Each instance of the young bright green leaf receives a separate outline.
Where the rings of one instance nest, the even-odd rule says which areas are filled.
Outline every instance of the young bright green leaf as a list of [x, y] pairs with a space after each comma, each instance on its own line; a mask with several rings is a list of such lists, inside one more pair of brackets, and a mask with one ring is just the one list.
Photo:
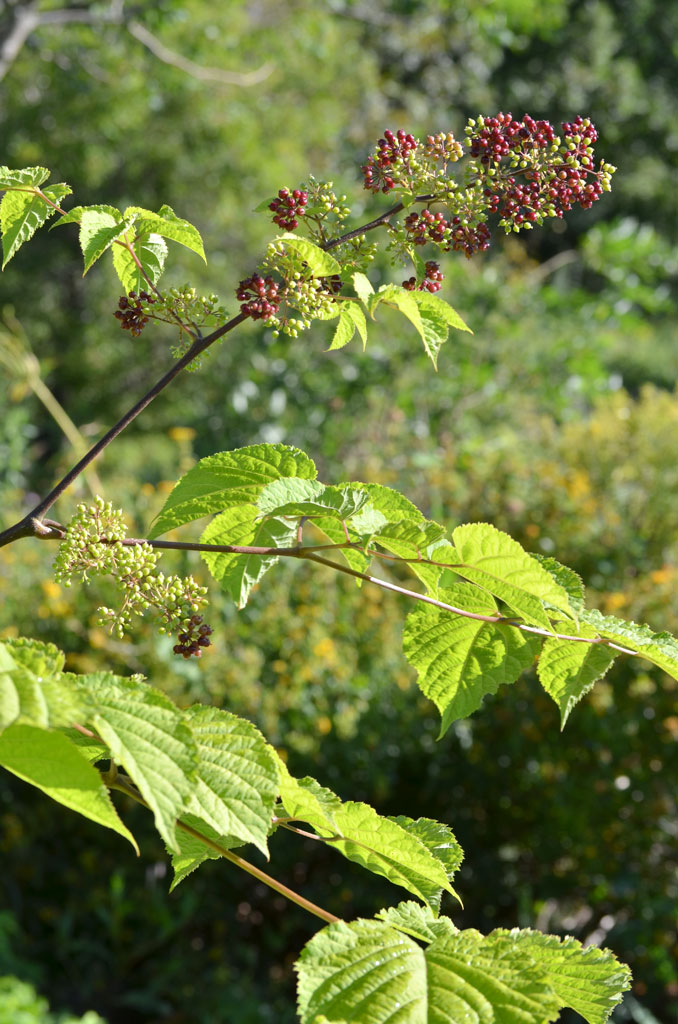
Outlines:
[[437, 917], [431, 909], [413, 901], [402, 902], [396, 906], [380, 910], [375, 917], [391, 927], [403, 932], [424, 943], [429, 943], [435, 939], [458, 933], [458, 930], [449, 917]]
[[[452, 722], [468, 716], [478, 709], [487, 694], [495, 694], [500, 685], [512, 683], [532, 664], [539, 648], [539, 641], [515, 628], [463, 617], [427, 604], [423, 604], [408, 615], [403, 632], [403, 648], [406, 659], [418, 671], [418, 686], [437, 706], [442, 716], [440, 736], [444, 735]], [[473, 585], [462, 583], [440, 591], [437, 598], [447, 604], [479, 615], [492, 616], [497, 614], [497, 607], [492, 597]]]
[[355, 332], [357, 330], [363, 342], [363, 349], [365, 349], [367, 338], [367, 326], [365, 316], [359, 305], [351, 300], [341, 304], [340, 318], [328, 351], [339, 349], [343, 347], [352, 340]]
[[[30, 239], [38, 228], [55, 214], [55, 208], [34, 192], [30, 191], [6, 191], [0, 203], [0, 230], [2, 234], [3, 259], [2, 270], [24, 243]], [[63, 197], [71, 192], [70, 188], [63, 184], [44, 187], [42, 191], [54, 204], [58, 204]]]
[[649, 626], [619, 619], [613, 616], [605, 616], [597, 609], [582, 609], [579, 613], [580, 621], [593, 627], [597, 634], [631, 651], [635, 652], [648, 661], [656, 665], [672, 677], [678, 680], [678, 640], [667, 632], [655, 633]]
[[532, 557], [536, 558], [542, 566], [551, 574], [554, 579], [568, 594], [571, 606], [575, 611], [583, 605], [585, 598], [585, 589], [581, 577], [572, 569], [563, 565], [554, 558], [535, 553]]
[[86, 206], [76, 206], [58, 218], [50, 229], [71, 223], [80, 223], [84, 212], [103, 213], [107, 214], [113, 219], [123, 223], [124, 218], [120, 210], [108, 204], [95, 204]]
[[25, 186], [29, 187], [33, 186], [38, 187], [44, 183], [49, 177], [50, 171], [46, 168], [39, 166], [16, 169], [11, 169], [6, 166], [0, 166], [0, 189], [5, 189]]
[[[437, 371], [437, 361], [439, 352], [442, 346], [447, 340], [449, 331], [446, 322], [433, 311], [421, 307], [419, 313], [422, 326], [421, 335], [425, 351]], [[413, 297], [421, 293], [412, 292]]]
[[180, 849], [175, 836], [176, 819], [182, 815], [194, 790], [197, 756], [195, 740], [180, 711], [166, 696], [143, 682], [115, 676], [109, 672], [70, 677], [90, 702], [89, 725], [106, 743], [115, 762], [123, 767], [138, 788], [154, 815], [156, 826], [169, 850]]
[[40, 677], [42, 682], [48, 677], [58, 675], [63, 669], [65, 661], [65, 654], [52, 643], [24, 637], [5, 638], [2, 642], [11, 652], [16, 662]]
[[318, 473], [311, 459], [299, 449], [280, 444], [258, 444], [227, 452], [219, 453], [202, 459], [177, 482], [152, 526], [149, 536], [152, 540], [167, 531], [204, 516], [220, 512], [233, 506], [256, 502], [259, 493], [271, 481], [287, 477], [297, 477], [313, 480]]
[[61, 733], [47, 731], [35, 726], [16, 724], [5, 730], [0, 737], [0, 764], [14, 774], [41, 790], [54, 800], [76, 811], [93, 821], [113, 830], [128, 840], [139, 854], [139, 849], [133, 836], [119, 818], [99, 772], [89, 764], [69, 738]]
[[479, 1024], [549, 1024], [556, 1019], [562, 1004], [553, 989], [542, 978], [542, 967], [506, 942], [502, 944], [471, 931], [441, 934], [424, 949], [403, 932], [376, 921], [359, 920], [351, 923], [337, 922], [321, 930], [306, 945], [297, 964], [298, 978], [298, 1007], [302, 1024], [348, 1024], [454, 1024], [473, 1021]]
[[433, 319], [442, 321], [452, 328], [473, 334], [473, 332], [453, 307], [439, 296], [426, 291], [415, 291], [411, 293], [419, 308], [421, 314], [425, 313]]
[[268, 857], [267, 838], [278, 790], [277, 758], [257, 728], [248, 721], [220, 709], [195, 704], [183, 713], [191, 729], [197, 745], [199, 759], [197, 784], [189, 802], [189, 810], [211, 826], [219, 835], [235, 837], [245, 843], [252, 843]]
[[498, 928], [487, 937], [488, 941], [495, 939], [510, 941], [518, 953], [522, 952], [536, 962], [545, 971], [545, 978], [551, 986], [559, 999], [561, 1006], [572, 1008], [590, 1024], [605, 1024], [615, 1006], [621, 1002], [624, 991], [630, 988], [631, 975], [628, 967], [622, 963], [608, 950], [591, 946], [583, 947], [581, 943], [572, 937], [561, 938], [528, 929], [507, 931]]
[[257, 507], [262, 515], [271, 516], [298, 517], [331, 516], [340, 520], [347, 520], [359, 513], [369, 502], [369, 497], [363, 489], [353, 488], [349, 485], [337, 486], [325, 486], [316, 481], [304, 480], [297, 478], [288, 478], [271, 482], [262, 491], [257, 500]]
[[400, 558], [408, 560], [407, 566], [425, 585], [429, 592], [437, 592], [439, 579], [443, 570], [440, 566], [428, 564], [426, 560], [439, 561], [438, 552], [442, 547], [447, 552], [452, 549], [444, 539], [445, 529], [438, 524], [430, 521], [403, 520], [388, 523], [379, 530], [374, 539], [375, 544]]
[[[422, 842], [433, 856], [440, 861], [444, 868], [449, 882], [451, 882], [463, 859], [463, 852], [450, 827], [444, 824], [428, 818], [420, 818], [415, 820], [403, 815], [389, 817], [399, 826]], [[439, 890], [437, 899], [429, 900], [429, 905], [434, 912], [438, 913], [443, 890]], [[461, 904], [460, 898], [454, 889], [453, 893]]]
[[417, 302], [414, 298], [414, 293], [397, 285], [389, 284], [383, 286], [370, 297], [368, 309], [374, 319], [374, 312], [379, 304], [383, 302], [397, 309], [407, 317], [421, 336], [425, 341], [423, 325]]
[[367, 341], [367, 325], [365, 315], [362, 309], [358, 303], [354, 301], [348, 300], [342, 306], [342, 311], [346, 310], [353, 321], [356, 329], [362, 341], [364, 351]]
[[290, 774], [284, 763], [279, 758], [280, 788], [280, 798], [286, 812], [292, 819], [310, 823], [317, 829], [316, 822], [323, 828], [336, 831], [334, 814], [341, 809], [342, 800], [330, 790], [320, 785], [315, 779], [308, 777], [297, 779]]
[[425, 349], [435, 368], [437, 368], [437, 357], [442, 344], [447, 340], [449, 332], [449, 326], [472, 333], [468, 327], [452, 307], [443, 300], [427, 291], [416, 291], [408, 292], [418, 307], [422, 326], [421, 334]]
[[[543, 687], [560, 708], [562, 730], [571, 711], [581, 698], [592, 689], [596, 681], [605, 675], [618, 653], [605, 645], [584, 643], [571, 640], [547, 639], [543, 646], [537, 668], [538, 676]], [[598, 635], [593, 627], [581, 623], [578, 629], [572, 631], [572, 635], [594, 638]]]
[[483, 587], [506, 604], [528, 622], [550, 630], [550, 620], [544, 605], [544, 601], [567, 615], [572, 615], [567, 592], [557, 583], [549, 572], [533, 558], [511, 537], [487, 523], [476, 523], [457, 527], [453, 533], [453, 544], [457, 551], [459, 566], [454, 569], [457, 574]]
[[362, 486], [369, 495], [373, 507], [384, 515], [385, 519], [391, 522], [398, 522], [402, 520], [413, 520], [417, 522], [425, 521], [425, 516], [413, 503], [398, 491], [381, 484], [371, 483], [353, 483], [353, 487]]
[[[200, 543], [205, 544], [268, 547], [291, 547], [295, 545], [297, 528], [294, 521], [287, 522], [274, 518], [262, 520], [255, 505], [242, 505], [230, 508], [219, 515], [207, 526], [200, 539]], [[245, 606], [252, 588], [278, 560], [279, 556], [272, 555], [203, 552], [202, 557], [214, 577], [240, 608]]]
[[336, 328], [330, 345], [328, 351], [337, 350], [342, 348], [351, 341], [355, 333], [356, 325], [347, 307], [342, 307], [339, 317], [339, 322]]
[[124, 212], [125, 219], [134, 218], [136, 232], [141, 235], [157, 234], [165, 238], [178, 242], [197, 254], [206, 262], [206, 258], [201, 236], [197, 228], [189, 222], [178, 217], [169, 205], [163, 205], [157, 213], [138, 207], [128, 207]]
[[369, 307], [370, 298], [374, 293], [374, 289], [371, 283], [365, 274], [358, 272], [353, 275], [352, 279], [356, 293], [365, 306]]
[[392, 819], [381, 817], [370, 805], [351, 801], [343, 803], [330, 791], [322, 789], [313, 779], [290, 780], [288, 773], [281, 771], [281, 798], [286, 811], [292, 818], [306, 822], [348, 859], [406, 889], [433, 908], [437, 908], [442, 890], [455, 894], [450, 884], [445, 864], [416, 833], [416, 828], [403, 828]]
[[117, 237], [131, 225], [131, 219], [121, 220], [117, 210], [114, 214], [104, 210], [83, 209], [81, 214], [79, 238], [84, 260], [83, 277], [91, 267], [112, 244]]
[[53, 646], [21, 638], [17, 640], [8, 640], [0, 644], [0, 729], [15, 723], [26, 724], [42, 728], [57, 727], [67, 725], [78, 719], [83, 711], [83, 706], [77, 695], [62, 679], [60, 670], [63, 663], [63, 655]]
[[413, 264], [415, 271], [416, 278], [419, 283], [423, 282], [426, 275], [426, 269], [425, 260], [424, 260], [415, 246], [408, 247], [408, 253]]
[[[149, 286], [149, 281], [156, 286], [163, 271], [168, 250], [164, 239], [158, 233], [138, 235], [133, 241], [133, 248], [140, 267], [128, 249], [120, 244], [112, 246], [113, 265], [125, 292], [146, 290]], [[135, 230], [132, 226], [130, 233]]]
[[335, 275], [341, 273], [341, 266], [335, 258], [315, 244], [306, 239], [291, 233], [286, 233], [274, 239], [274, 243], [284, 242], [286, 248], [296, 253], [308, 266], [314, 277], [321, 277]]
[[21, 697], [14, 678], [18, 671], [18, 667], [10, 651], [4, 644], [0, 644], [0, 729], [4, 729], [18, 719], [21, 712]]

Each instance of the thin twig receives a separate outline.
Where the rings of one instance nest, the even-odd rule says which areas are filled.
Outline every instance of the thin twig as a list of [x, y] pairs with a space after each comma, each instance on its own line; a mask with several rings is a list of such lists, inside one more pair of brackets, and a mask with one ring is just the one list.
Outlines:
[[[341, 919], [325, 910], [277, 880], [218, 842], [203, 834], [199, 830], [178, 819], [176, 825], [182, 831], [198, 840], [258, 880], [315, 916], [328, 923], [337, 923]], [[149, 810], [149, 805], [128, 777], [118, 774], [115, 779], [108, 781], [109, 787], [124, 793]]]

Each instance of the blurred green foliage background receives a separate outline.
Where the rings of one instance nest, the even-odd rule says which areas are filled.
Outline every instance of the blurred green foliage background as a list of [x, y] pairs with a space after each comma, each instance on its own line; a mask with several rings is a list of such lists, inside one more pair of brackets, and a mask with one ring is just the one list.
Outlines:
[[[443, 293], [475, 330], [451, 339], [434, 374], [415, 337], [384, 311], [364, 354], [356, 347], [329, 354], [326, 328], [291, 342], [246, 324], [212, 352], [204, 369], [173, 384], [53, 510], [63, 521], [92, 489], [122, 505], [141, 535], [176, 478], [203, 455], [263, 440], [296, 444], [316, 459], [323, 480], [371, 479], [398, 487], [430, 515], [449, 523], [490, 520], [533, 551], [554, 555], [585, 577], [591, 602], [608, 611], [678, 633], [678, 341], [672, 292], [678, 278], [675, 89], [678, 7], [653, 0], [329, 0], [221, 0], [23, 4], [0, 5], [0, 160], [10, 166], [44, 163], [75, 188], [75, 203], [169, 204], [201, 228], [209, 266], [174, 251], [167, 284], [190, 282], [237, 310], [232, 290], [254, 268], [274, 226], [252, 208], [283, 185], [294, 187], [309, 174], [330, 179], [350, 197], [357, 224], [380, 206], [360, 188], [358, 168], [384, 127], [462, 133], [466, 117], [505, 109], [558, 121], [588, 114], [600, 129], [600, 154], [619, 167], [612, 194], [595, 206], [517, 240], [496, 238], [490, 253], [469, 261], [450, 255]], [[675, 683], [640, 661], [620, 660], [559, 733], [557, 710], [531, 677], [500, 693], [436, 744], [437, 720], [399, 651], [405, 604], [307, 566], [277, 566], [242, 613], [213, 591], [214, 646], [200, 664], [177, 663], [167, 642], [142, 625], [130, 642], [113, 641], [96, 624], [96, 607], [108, 593], [65, 591], [50, 579], [51, 550], [30, 539], [0, 551], [0, 635], [33, 635], [62, 645], [74, 671], [142, 672], [181, 702], [209, 701], [251, 718], [286, 755], [295, 774], [311, 773], [346, 798], [370, 800], [382, 813], [426, 814], [450, 823], [467, 854], [457, 885], [466, 906], [445, 908], [462, 927], [533, 926], [608, 945], [632, 966], [636, 983], [614, 1020], [656, 1024], [678, 1019], [677, 699]], [[46, 1024], [94, 1010], [112, 1024], [247, 1024], [294, 1021], [292, 963], [315, 923], [227, 866], [209, 862], [169, 897], [166, 857], [141, 808], [120, 806], [142, 844], [142, 857], [6, 775], [0, 781], [0, 975], [10, 1023]], [[38, 234], [0, 278], [0, 517], [8, 526], [74, 462], [75, 449], [96, 439], [167, 368], [170, 340], [159, 328], [133, 340], [112, 320], [119, 293], [111, 269], [97, 265], [83, 282], [77, 239], [66, 230]], [[274, 873], [341, 916], [370, 915], [398, 895], [316, 844], [276, 835], [272, 843]], [[40, 401], [41, 380], [78, 428], [69, 438]], [[198, 557], [176, 556], [166, 571], [201, 571]], [[384, 263], [375, 266], [374, 281], [401, 279]]]

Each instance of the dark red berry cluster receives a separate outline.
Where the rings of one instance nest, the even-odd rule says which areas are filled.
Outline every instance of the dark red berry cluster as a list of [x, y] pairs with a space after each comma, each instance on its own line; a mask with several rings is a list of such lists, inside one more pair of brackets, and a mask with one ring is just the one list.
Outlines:
[[269, 204], [269, 208], [274, 212], [273, 222], [286, 230], [292, 230], [298, 226], [298, 218], [304, 215], [308, 198], [308, 192], [298, 189], [291, 191], [285, 187], [278, 191], [278, 197]]
[[195, 615], [190, 618], [189, 628], [178, 635], [178, 643], [173, 648], [174, 654], [183, 656], [186, 660], [191, 657], [201, 657], [203, 649], [211, 646], [210, 636], [213, 629], [207, 624], [203, 623], [203, 616]]
[[486, 223], [482, 222], [475, 224], [464, 224], [459, 217], [454, 217], [452, 223], [452, 230], [449, 248], [455, 251], [463, 252], [466, 258], [471, 258], [475, 252], [488, 250], [491, 243], [491, 235]]
[[253, 319], [267, 319], [277, 313], [282, 298], [279, 293], [279, 285], [272, 277], [268, 276], [264, 279], [261, 275], [255, 274], [250, 277], [241, 281], [236, 292], [236, 297], [241, 303], [241, 312]]
[[470, 153], [472, 157], [477, 158], [484, 164], [497, 163], [511, 152], [532, 149], [545, 149], [553, 143], [555, 136], [553, 128], [548, 121], [536, 121], [526, 114], [522, 121], [515, 120], [511, 114], [500, 113], [495, 117], [484, 118], [477, 125], [471, 137]]
[[411, 291], [416, 290], [434, 293], [440, 290], [444, 276], [437, 262], [433, 261], [427, 261], [425, 265], [425, 275], [423, 281], [418, 285], [415, 277], [413, 276], [406, 281], [402, 282], [402, 287]]
[[119, 321], [122, 329], [129, 330], [133, 337], [138, 337], [149, 319], [142, 304], [151, 305], [157, 300], [143, 290], [137, 297], [136, 291], [131, 291], [128, 296], [122, 296], [119, 300], [119, 308], [113, 314]]
[[420, 213], [412, 212], [405, 219], [405, 228], [409, 236], [409, 240], [416, 245], [422, 245], [428, 242], [439, 244], [445, 242], [449, 234], [450, 224], [445, 218], [443, 213], [439, 211], [434, 214], [428, 209], [424, 209]]
[[401, 129], [395, 134], [389, 130], [384, 131], [384, 137], [378, 140], [376, 153], [370, 156], [366, 165], [361, 168], [364, 176], [364, 188], [376, 193], [380, 191], [386, 193], [395, 187], [395, 178], [393, 172], [400, 168], [403, 163], [407, 164], [411, 153], [417, 149], [417, 142], [413, 135]]

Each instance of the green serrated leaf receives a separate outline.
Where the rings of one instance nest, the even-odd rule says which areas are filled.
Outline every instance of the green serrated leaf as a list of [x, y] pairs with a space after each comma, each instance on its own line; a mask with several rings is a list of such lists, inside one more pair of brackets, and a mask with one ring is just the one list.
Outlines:
[[483, 1024], [547, 1024], [556, 1020], [562, 1004], [552, 987], [543, 978], [543, 968], [515, 944], [483, 936], [474, 931], [453, 932], [449, 927], [424, 949], [402, 931], [376, 921], [359, 920], [351, 923], [336, 922], [315, 935], [305, 947], [296, 966], [298, 974], [298, 1007], [302, 1024], [348, 1024], [451, 1024], [474, 1021]]
[[352, 340], [355, 332], [357, 330], [363, 342], [363, 350], [365, 349], [367, 338], [367, 326], [365, 316], [361, 308], [356, 302], [348, 300], [342, 303], [339, 315], [340, 319], [328, 351], [335, 350], [343, 347]]
[[413, 520], [419, 522], [425, 521], [424, 515], [412, 502], [399, 492], [382, 484], [370, 483], [362, 484], [354, 483], [353, 487], [362, 486], [369, 495], [373, 507], [384, 515], [389, 522], [398, 522], [402, 520]]
[[163, 205], [157, 213], [138, 207], [128, 207], [124, 212], [125, 219], [129, 218], [134, 220], [137, 233], [141, 235], [157, 234], [165, 238], [178, 242], [197, 254], [206, 262], [206, 258], [201, 236], [197, 228], [189, 222], [178, 217], [169, 205]]
[[213, 828], [218, 835], [234, 837], [244, 843], [252, 843], [268, 857], [267, 838], [278, 790], [277, 758], [257, 728], [246, 720], [220, 709], [197, 705], [187, 709], [184, 714], [197, 744], [199, 758], [197, 783], [189, 803], [189, 810]]
[[[544, 690], [551, 696], [560, 709], [561, 729], [565, 726], [569, 714], [581, 698], [592, 689], [596, 681], [603, 677], [617, 656], [617, 652], [604, 645], [557, 639], [546, 639], [538, 662], [537, 673]], [[597, 636], [596, 629], [583, 623], [571, 634], [592, 639]]]
[[623, 647], [627, 650], [635, 652], [648, 661], [658, 666], [674, 678], [678, 680], [678, 640], [666, 632], [656, 633], [648, 626], [603, 615], [598, 609], [583, 609], [579, 611], [580, 622], [590, 625], [599, 635]]
[[411, 901], [402, 902], [396, 906], [380, 910], [374, 917], [384, 922], [389, 926], [403, 932], [424, 943], [429, 943], [435, 939], [455, 934], [458, 930], [449, 917], [436, 917], [434, 913], [430, 908]]
[[16, 724], [5, 730], [0, 737], [0, 764], [15, 775], [39, 789], [54, 800], [76, 811], [91, 820], [118, 833], [130, 842], [138, 854], [139, 850], [133, 835], [120, 820], [98, 771], [91, 766], [67, 736], [58, 732], [49, 732], [35, 726]]
[[52, 643], [24, 637], [6, 638], [1, 642], [12, 654], [16, 662], [40, 677], [43, 682], [47, 677], [56, 675], [63, 670], [65, 659], [64, 653]]
[[351, 318], [362, 341], [364, 351], [367, 343], [367, 324], [364, 312], [357, 302], [348, 299], [342, 306], [342, 311], [345, 310]]
[[124, 768], [135, 784], [154, 815], [156, 826], [169, 850], [179, 850], [175, 835], [176, 819], [182, 815], [194, 790], [197, 754], [195, 741], [178, 708], [163, 694], [142, 682], [115, 676], [109, 672], [70, 677], [89, 702], [88, 723], [107, 745], [115, 762]]
[[73, 208], [63, 215], [51, 226], [50, 230], [56, 227], [72, 223], [80, 223], [83, 213], [87, 212], [102, 213], [108, 214], [111, 218], [116, 219], [121, 222], [124, 220], [122, 213], [115, 207], [105, 204], [96, 204], [87, 206], [78, 206]]
[[374, 921], [357, 921], [350, 923], [340, 921], [321, 930], [305, 946], [295, 966], [298, 976], [298, 1011], [302, 1024], [316, 1024], [320, 1021], [339, 1024], [429, 1024], [427, 990], [424, 950], [410, 937], [385, 924]]
[[281, 798], [285, 809], [292, 819], [305, 821], [348, 859], [404, 888], [434, 908], [439, 904], [441, 889], [455, 895], [450, 884], [446, 869], [441, 859], [432, 853], [427, 844], [418, 837], [415, 828], [403, 828], [393, 820], [380, 816], [370, 805], [351, 801], [343, 803], [331, 791], [323, 789], [312, 779], [292, 780], [284, 770], [281, 774]]
[[365, 274], [358, 272], [353, 275], [352, 280], [356, 293], [365, 306], [369, 307], [370, 298], [374, 293], [374, 289], [371, 283]]
[[38, 187], [44, 183], [49, 177], [50, 171], [46, 168], [39, 166], [16, 169], [11, 169], [4, 165], [0, 167], [0, 189], [5, 189], [24, 186], [31, 186]]
[[104, 211], [96, 211], [89, 209], [83, 209], [81, 213], [79, 239], [84, 261], [83, 277], [91, 267], [115, 241], [123, 231], [127, 230], [132, 223], [131, 219], [121, 220], [116, 210], [114, 214]]
[[[217, 516], [206, 528], [201, 537], [200, 543], [207, 544], [266, 547], [292, 547], [296, 542], [296, 523], [274, 518], [262, 520], [255, 505], [242, 505], [231, 508]], [[202, 557], [212, 574], [240, 608], [245, 607], [252, 588], [279, 559], [278, 555], [203, 552]]]
[[315, 779], [308, 777], [297, 779], [290, 774], [284, 763], [279, 758], [280, 788], [280, 798], [287, 814], [293, 819], [311, 823], [320, 822], [322, 827], [336, 830], [334, 815], [342, 806], [342, 800], [330, 790], [320, 785]]
[[443, 1020], [468, 1020], [481, 1007], [491, 1009], [487, 1019], [505, 1024], [549, 1024], [558, 1018], [562, 1003], [544, 976], [542, 966], [511, 943], [498, 941], [491, 936], [485, 937], [472, 929], [435, 939], [427, 948], [425, 955], [428, 976], [429, 1006], [438, 1009]]
[[339, 322], [336, 328], [330, 345], [328, 351], [332, 351], [342, 348], [352, 340], [356, 329], [356, 325], [354, 320], [349, 311], [348, 307], [343, 306], [339, 315]]
[[[468, 716], [478, 709], [487, 694], [495, 694], [500, 685], [512, 683], [532, 664], [539, 648], [539, 641], [515, 628], [463, 617], [430, 605], [422, 605], [408, 615], [403, 634], [403, 647], [406, 659], [417, 669], [419, 687], [436, 704], [442, 716], [440, 736], [444, 735], [452, 722]], [[454, 607], [480, 615], [493, 616], [497, 614], [497, 606], [491, 597], [470, 584], [458, 584], [439, 592], [438, 599]]]
[[510, 941], [515, 949], [533, 959], [543, 969], [545, 980], [551, 985], [562, 1006], [571, 1008], [581, 1015], [589, 1024], [605, 1024], [615, 1006], [621, 1002], [624, 991], [630, 989], [631, 975], [629, 968], [618, 960], [611, 951], [591, 946], [583, 947], [581, 943], [572, 937], [562, 938], [527, 929], [506, 931], [498, 928], [488, 936], [488, 941], [496, 939]]
[[112, 246], [113, 265], [124, 289], [128, 293], [133, 290], [138, 292], [147, 289], [150, 281], [153, 285], [157, 285], [163, 270], [168, 250], [164, 240], [158, 233], [137, 236], [133, 242], [134, 253], [141, 266], [139, 267], [131, 252], [125, 246], [117, 245]]
[[285, 247], [293, 251], [306, 263], [314, 277], [332, 276], [341, 273], [341, 266], [335, 258], [315, 244], [306, 239], [291, 233], [286, 233], [274, 239], [274, 243], [284, 242]]
[[554, 579], [567, 593], [572, 607], [575, 611], [584, 604], [585, 596], [585, 589], [581, 577], [573, 570], [557, 561], [555, 558], [536, 553], [531, 556], [538, 560], [542, 567], [546, 569]]
[[[54, 215], [57, 210], [32, 190], [26, 191], [6, 191], [0, 203], [0, 230], [2, 234], [3, 259], [2, 270], [24, 243], [30, 239], [38, 228]], [[43, 192], [55, 205], [72, 190], [66, 185], [46, 186]]]
[[62, 678], [63, 655], [57, 648], [50, 644], [20, 638], [15, 640], [7, 640], [0, 644], [0, 729], [15, 722], [45, 728], [65, 726], [78, 719], [84, 707], [73, 690]]
[[[450, 884], [463, 859], [463, 851], [449, 826], [429, 818], [412, 819], [403, 815], [389, 817], [399, 826], [422, 842], [433, 856], [440, 861], [443, 866]], [[438, 912], [440, 907], [440, 898], [443, 892], [440, 891], [438, 901], [432, 904], [432, 909]], [[457, 893], [453, 890], [454, 896], [462, 902]]]
[[257, 500], [257, 506], [261, 514], [266, 516], [299, 517], [331, 516], [340, 520], [347, 520], [358, 513], [369, 504], [369, 497], [362, 488], [353, 488], [349, 485], [337, 486], [324, 486], [317, 481], [289, 478], [271, 482], [262, 491]]
[[484, 588], [501, 600], [531, 624], [550, 629], [550, 619], [544, 607], [544, 602], [568, 615], [572, 615], [567, 592], [554, 579], [552, 575], [533, 558], [511, 537], [487, 523], [476, 523], [457, 527], [452, 534], [459, 564], [454, 570], [457, 574]]
[[315, 479], [317, 472], [313, 461], [299, 449], [280, 444], [260, 444], [209, 456], [201, 460], [177, 482], [156, 519], [149, 534], [150, 540], [169, 530], [204, 516], [220, 512], [233, 506], [256, 502], [259, 493], [271, 481], [286, 477], [299, 477], [305, 479]]
[[421, 312], [426, 311], [428, 315], [444, 321], [449, 327], [473, 334], [473, 332], [454, 308], [439, 296], [426, 291], [416, 291], [411, 293]]
[[393, 307], [403, 313], [410, 321], [424, 341], [424, 330], [417, 302], [414, 297], [414, 293], [397, 285], [389, 284], [381, 287], [375, 294], [370, 297], [369, 306], [369, 311], [372, 316], [378, 305], [384, 303]]
[[415, 271], [416, 278], [419, 283], [423, 282], [426, 276], [426, 266], [424, 260], [416, 248], [413, 246], [408, 249], [408, 253], [412, 261]]
[[428, 591], [437, 593], [439, 580], [443, 570], [440, 566], [428, 564], [427, 559], [438, 562], [438, 552], [442, 547], [447, 552], [451, 548], [444, 540], [445, 529], [435, 522], [407, 520], [388, 523], [379, 530], [374, 539], [378, 546], [407, 561], [407, 566], [425, 585]]

